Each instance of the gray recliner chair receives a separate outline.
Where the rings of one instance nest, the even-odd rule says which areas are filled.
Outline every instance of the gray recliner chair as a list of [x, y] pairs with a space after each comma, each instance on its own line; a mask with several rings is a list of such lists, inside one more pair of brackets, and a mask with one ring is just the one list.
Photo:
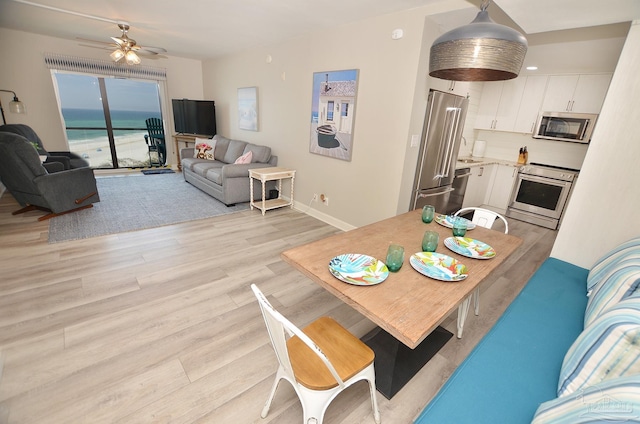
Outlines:
[[22, 124], [6, 124], [1, 126], [0, 127], [0, 132], [9, 132], [23, 136], [25, 138], [34, 145], [39, 155], [43, 155], [47, 156], [45, 163], [59, 162], [63, 164], [64, 169], [70, 169], [86, 167], [90, 166], [89, 162], [78, 155], [74, 153], [66, 151], [47, 151], [44, 147], [42, 141], [35, 131], [29, 126]]
[[36, 209], [50, 212], [38, 219], [41, 221], [59, 215], [91, 207], [99, 200], [95, 177], [92, 169], [88, 167], [64, 170], [62, 163], [43, 164], [36, 149], [26, 138], [11, 132], [0, 131], [0, 180], [16, 200], [23, 208], [13, 213], [14, 215]]

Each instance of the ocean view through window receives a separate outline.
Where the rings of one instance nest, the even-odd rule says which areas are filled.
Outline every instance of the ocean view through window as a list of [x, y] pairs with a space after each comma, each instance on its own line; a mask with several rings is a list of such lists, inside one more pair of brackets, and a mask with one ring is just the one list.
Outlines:
[[151, 165], [148, 147], [143, 136], [147, 133], [145, 120], [149, 118], [162, 118], [158, 81], [141, 81], [123, 78], [112, 78], [62, 72], [56, 72], [54, 76], [58, 93], [60, 110], [63, 120], [70, 151], [78, 154], [87, 159], [93, 168], [108, 168], [146, 167]]

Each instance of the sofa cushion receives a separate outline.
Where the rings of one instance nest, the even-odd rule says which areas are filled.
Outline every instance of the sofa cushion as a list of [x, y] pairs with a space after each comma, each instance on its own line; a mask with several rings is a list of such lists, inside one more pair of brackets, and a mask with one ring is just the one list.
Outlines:
[[233, 164], [237, 158], [241, 156], [247, 143], [242, 141], [236, 140], [230, 140], [226, 152], [222, 161], [228, 164]]
[[531, 424], [546, 424], [569, 423], [573, 424], [602, 423], [610, 423], [614, 422], [625, 423], [638, 422], [638, 411], [640, 411], [640, 375], [611, 379], [595, 385], [587, 387], [575, 394], [554, 399], [540, 405]]
[[243, 154], [245, 154], [250, 151], [252, 152], [252, 162], [257, 163], [255, 162], [262, 163], [266, 163], [270, 160], [271, 156], [271, 148], [267, 146], [263, 146], [257, 145], [250, 143], [248, 143], [245, 147]]
[[587, 279], [587, 292], [590, 293], [593, 288], [606, 274], [610, 272], [611, 267], [615, 265], [618, 261], [631, 257], [640, 258], [640, 237], [630, 240], [617, 246], [597, 260], [589, 272]]
[[586, 300], [584, 289], [587, 270], [554, 258], [548, 258], [536, 272], [498, 321], [462, 363], [416, 420], [415, 424], [448, 423], [529, 423], [538, 405], [557, 396], [557, 382], [563, 356], [582, 330], [583, 316]]
[[620, 302], [605, 312], [580, 334], [566, 354], [562, 366], [558, 386], [558, 396], [565, 396], [577, 392], [582, 389], [609, 379], [640, 373], [640, 297], [634, 297]]
[[618, 262], [611, 266], [608, 274], [599, 282], [594, 286], [589, 297], [585, 314], [584, 326], [586, 328], [603, 313], [622, 300], [632, 295], [638, 291], [640, 287], [640, 262], [636, 259], [631, 259]]
[[209, 170], [216, 169], [221, 169], [225, 164], [218, 161], [200, 160], [200, 162], [194, 163], [190, 168], [194, 173], [200, 176], [205, 178]]
[[216, 135], [212, 138], [216, 140], [216, 144], [214, 156], [216, 160], [220, 161], [224, 161], [224, 158], [226, 154], [229, 144], [231, 140], [220, 135]]
[[214, 154], [216, 145], [216, 139], [196, 138], [195, 139], [194, 158], [204, 159], [209, 160], [215, 160]]
[[222, 167], [217, 167], [219, 168], [211, 168], [206, 171], [205, 178], [208, 180], [220, 185], [223, 185], [222, 180], [223, 180], [222, 175], [223, 174]]

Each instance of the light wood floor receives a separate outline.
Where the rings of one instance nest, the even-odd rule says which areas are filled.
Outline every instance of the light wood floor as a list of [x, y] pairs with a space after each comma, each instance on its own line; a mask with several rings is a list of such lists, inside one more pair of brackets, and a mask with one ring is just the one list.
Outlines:
[[[288, 383], [281, 384], [267, 419], [259, 418], [277, 367], [258, 306], [248, 285], [255, 282], [279, 310], [301, 327], [321, 315], [331, 315], [359, 337], [371, 329], [373, 324], [280, 260], [281, 250], [333, 234], [339, 230], [290, 208], [269, 211], [264, 218], [257, 210], [153, 229], [56, 244], [47, 243], [48, 223], [37, 222], [39, 211], [12, 217], [19, 205], [6, 193], [0, 200], [0, 423], [299, 423], [302, 419], [301, 407]], [[526, 241], [482, 289], [480, 317], [469, 315], [462, 340], [454, 338], [390, 401], [377, 394], [383, 423], [410, 423], [499, 316], [550, 251], [556, 232], [510, 220], [510, 232]], [[373, 423], [366, 383], [358, 383], [339, 396], [328, 409], [324, 423]], [[445, 327], [455, 332], [455, 313], [445, 323]]]

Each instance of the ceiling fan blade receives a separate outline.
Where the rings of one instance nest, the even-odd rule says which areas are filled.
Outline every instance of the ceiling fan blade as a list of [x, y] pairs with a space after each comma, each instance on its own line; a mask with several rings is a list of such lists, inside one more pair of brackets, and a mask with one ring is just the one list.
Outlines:
[[136, 46], [142, 51], [150, 52], [156, 54], [162, 53], [166, 53], [168, 51], [165, 49], [160, 47], [146, 46]]
[[119, 37], [110, 37], [117, 45], [121, 46], [125, 44], [126, 44], [126, 40], [123, 39]]
[[96, 44], [100, 44], [104, 45], [115, 46], [117, 47], [117, 45], [112, 42], [106, 41], [89, 39], [78, 37], [75, 39], [81, 42]]

